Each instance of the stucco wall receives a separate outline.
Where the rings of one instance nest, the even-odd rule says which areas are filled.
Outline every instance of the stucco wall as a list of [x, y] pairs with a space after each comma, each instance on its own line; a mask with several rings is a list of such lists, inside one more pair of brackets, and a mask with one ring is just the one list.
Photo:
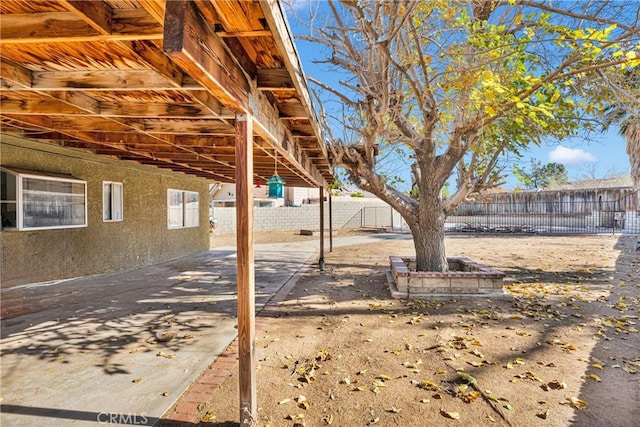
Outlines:
[[[208, 182], [204, 179], [111, 158], [0, 134], [0, 163], [4, 166], [71, 175], [87, 182], [88, 226], [83, 228], [29, 231], [4, 230], [0, 232], [2, 248], [2, 265], [1, 277], [2, 287], [135, 268], [209, 249], [208, 202]], [[169, 230], [167, 226], [167, 192], [169, 188], [200, 192], [200, 227]], [[102, 222], [102, 181], [122, 182], [123, 186], [123, 222]]]

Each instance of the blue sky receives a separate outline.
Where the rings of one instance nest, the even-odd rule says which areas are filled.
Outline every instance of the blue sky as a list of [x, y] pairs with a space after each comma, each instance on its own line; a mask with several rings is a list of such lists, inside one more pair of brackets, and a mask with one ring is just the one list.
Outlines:
[[[573, 138], [560, 141], [547, 141], [538, 146], [531, 145], [518, 162], [519, 166], [527, 170], [532, 158], [545, 164], [553, 162], [563, 164], [567, 168], [569, 180], [574, 181], [583, 179], [602, 178], [614, 176], [628, 176], [630, 171], [630, 165], [623, 137], [619, 135], [617, 127], [612, 127], [608, 132], [601, 134], [592, 134], [588, 140], [583, 138]], [[306, 75], [328, 83], [327, 71], [312, 61], [323, 58], [322, 47], [296, 39], [296, 46]], [[512, 189], [520, 185], [515, 176], [509, 176], [504, 187]], [[292, 0], [299, 10], [309, 6], [309, 2], [304, 0]], [[305, 31], [298, 27], [293, 19], [288, 18], [294, 34], [298, 31]], [[312, 2], [311, 5], [324, 7], [323, 2]]]
[[[537, 160], [544, 164], [553, 162], [563, 164], [567, 168], [569, 180], [574, 181], [593, 178], [602, 178], [614, 176], [629, 175], [630, 167], [629, 159], [626, 150], [626, 142], [618, 133], [618, 128], [616, 127], [604, 134], [594, 135], [588, 142], [580, 137], [559, 142], [555, 141], [544, 143], [539, 147], [530, 146], [523, 160], [519, 162], [521, 166], [529, 166], [531, 158]], [[504, 186], [511, 189], [518, 185], [516, 178], [512, 176]]]

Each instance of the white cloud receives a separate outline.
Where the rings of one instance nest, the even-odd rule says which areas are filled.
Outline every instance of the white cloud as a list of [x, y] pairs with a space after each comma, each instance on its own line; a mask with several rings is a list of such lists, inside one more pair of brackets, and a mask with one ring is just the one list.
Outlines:
[[576, 149], [570, 148], [560, 145], [553, 150], [549, 154], [549, 158], [551, 162], [558, 163], [566, 165], [573, 165], [585, 162], [589, 163], [593, 163], [597, 161], [597, 158], [592, 154], [588, 152], [581, 149]]

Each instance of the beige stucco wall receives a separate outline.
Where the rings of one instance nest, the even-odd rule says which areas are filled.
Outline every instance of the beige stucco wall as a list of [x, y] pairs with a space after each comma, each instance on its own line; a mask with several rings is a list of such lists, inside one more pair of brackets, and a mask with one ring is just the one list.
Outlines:
[[[83, 228], [27, 231], [4, 230], [0, 232], [2, 251], [0, 278], [3, 287], [135, 268], [209, 249], [208, 197], [208, 181], [201, 178], [171, 172], [167, 170], [57, 146], [0, 134], [0, 164], [4, 166], [72, 175], [87, 182], [88, 226]], [[200, 192], [200, 227], [169, 230], [167, 226], [167, 192], [169, 188]], [[102, 222], [102, 181], [122, 182], [123, 186], [123, 222]]]

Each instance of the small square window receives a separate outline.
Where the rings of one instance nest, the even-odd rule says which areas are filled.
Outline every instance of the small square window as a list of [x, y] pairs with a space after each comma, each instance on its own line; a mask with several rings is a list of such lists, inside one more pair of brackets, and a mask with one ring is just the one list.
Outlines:
[[168, 209], [167, 213], [168, 229], [199, 227], [199, 193], [195, 192], [169, 189], [167, 194], [167, 203]]
[[108, 222], [123, 221], [123, 188], [122, 183], [103, 181], [103, 221]]

